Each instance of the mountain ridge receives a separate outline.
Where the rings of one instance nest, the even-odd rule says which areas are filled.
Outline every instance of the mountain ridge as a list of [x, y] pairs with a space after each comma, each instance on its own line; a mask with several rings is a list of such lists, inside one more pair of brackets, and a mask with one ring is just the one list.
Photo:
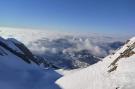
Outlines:
[[8, 56], [8, 53], [4, 52], [4, 50], [2, 49], [4, 49], [10, 52], [14, 55], [18, 57], [24, 61], [29, 64], [34, 63], [38, 66], [43, 63], [45, 66], [46, 67], [57, 68], [59, 68], [54, 65], [46, 61], [44, 61], [44, 59], [40, 57], [36, 56], [22, 43], [13, 38], [3, 39], [5, 38], [0, 37], [0, 45], [1, 49], [0, 47], [1, 53], [0, 51], [1, 56]]
[[[134, 76], [135, 78], [135, 71], [134, 73], [135, 67], [134, 69], [135, 61], [135, 55], [131, 51], [134, 51], [135, 53], [135, 44], [134, 46], [135, 41], [135, 37], [134, 37], [130, 39], [124, 46], [117, 50], [114, 54], [110, 55], [103, 59], [103, 61], [97, 63], [87, 68], [85, 68], [74, 73], [70, 75], [65, 76], [57, 80], [56, 83], [60, 85], [63, 89], [134, 89], [135, 87], [135, 81]], [[69, 81], [68, 83], [65, 81]], [[127, 51], [129, 50], [130, 48], [130, 51]], [[118, 58], [119, 60], [116, 59]]]

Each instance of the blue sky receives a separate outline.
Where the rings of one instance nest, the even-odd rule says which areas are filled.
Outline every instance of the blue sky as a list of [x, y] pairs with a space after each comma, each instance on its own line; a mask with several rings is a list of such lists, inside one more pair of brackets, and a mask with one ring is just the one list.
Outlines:
[[92, 32], [103, 33], [124, 34], [134, 34], [135, 32], [135, 1], [133, 0], [0, 0], [0, 26], [17, 27], [41, 28], [44, 28], [54, 30], [63, 31]]

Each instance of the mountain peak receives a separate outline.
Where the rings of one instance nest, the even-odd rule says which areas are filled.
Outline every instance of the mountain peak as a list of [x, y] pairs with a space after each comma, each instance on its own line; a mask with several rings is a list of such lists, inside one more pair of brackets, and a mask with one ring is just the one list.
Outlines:
[[34, 57], [34, 56], [25, 45], [18, 41], [12, 38], [13, 39], [3, 39], [1, 36], [0, 39], [0, 47], [1, 47], [6, 50], [10, 52], [20, 58], [24, 60], [25, 62], [30, 63], [31, 63], [32, 60], [34, 62], [37, 63], [35, 58]]

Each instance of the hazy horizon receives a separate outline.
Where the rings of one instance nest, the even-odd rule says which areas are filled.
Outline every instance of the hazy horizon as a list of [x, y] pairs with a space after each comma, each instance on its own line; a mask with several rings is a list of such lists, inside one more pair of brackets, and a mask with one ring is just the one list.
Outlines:
[[66, 0], [68, 1], [62, 0], [57, 1], [55, 0], [27, 0], [29, 1], [23, 0], [0, 0], [0, 12], [1, 10], [0, 19], [0, 26], [3, 27], [10, 27], [25, 28], [42, 29], [46, 29], [51, 31], [68, 32], [79, 32], [90, 33], [88, 32], [95, 33], [107, 34], [122, 35], [127, 35], [129, 36], [134, 35], [135, 29], [134, 31], [135, 26], [135, 22], [134, 17], [135, 19], [135, 15], [134, 8], [135, 10], [134, 1], [132, 0], [103, 0], [105, 1], [99, 0]]

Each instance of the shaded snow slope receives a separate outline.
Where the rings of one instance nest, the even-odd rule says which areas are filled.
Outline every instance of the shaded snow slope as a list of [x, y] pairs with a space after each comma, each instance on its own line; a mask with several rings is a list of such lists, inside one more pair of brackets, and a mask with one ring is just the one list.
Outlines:
[[24, 57], [24, 54], [28, 53], [28, 51], [21, 50], [20, 45], [19, 47], [14, 44], [13, 42], [17, 43], [15, 44], [20, 44], [22, 43], [18, 43], [15, 39], [10, 39], [6, 40], [2, 38], [0, 38], [0, 89], [60, 89], [60, 87], [56, 84], [55, 83], [56, 80], [62, 76], [53, 70], [51, 69], [42, 69], [33, 61], [29, 59], [32, 57], [28, 57], [31, 55], [25, 55], [27, 59], [25, 60], [30, 60], [31, 62], [32, 63], [28, 63], [22, 59], [23, 58], [17, 55], [22, 54]]
[[[37, 60], [34, 56], [29, 50], [29, 48], [28, 50], [26, 46], [25, 48], [25, 45], [20, 42], [19, 42], [16, 40], [12, 38], [13, 39], [3, 39], [1, 36], [0, 39], [0, 43], [1, 51], [3, 47], [6, 51], [7, 50], [13, 54], [19, 57], [23, 60], [28, 63], [34, 62], [38, 64], [36, 61]], [[3, 56], [2, 52], [1, 55]], [[7, 54], [8, 56], [8, 53]]]
[[[57, 81], [56, 83], [60, 85], [63, 89], [135, 89], [135, 55], [134, 56], [135, 50], [135, 37], [134, 37], [128, 41], [125, 45], [115, 52], [115, 54], [110, 55], [103, 59], [103, 61], [84, 69], [78, 71], [74, 73], [63, 77], [58, 80]], [[112, 71], [109, 71], [110, 70]]]
[[57, 69], [58, 69], [58, 67], [51, 63], [45, 60], [44, 59], [44, 58], [34, 55], [24, 44], [20, 42], [13, 38], [3, 39], [5, 38], [0, 37], [0, 48], [1, 46], [0, 50], [0, 54], [1, 56], [8, 55], [8, 53], [4, 52], [2, 48], [5, 48], [3, 49], [7, 50], [18, 57], [22, 60], [26, 62], [27, 63], [31, 64], [32, 63], [36, 63], [37, 65], [41, 65], [42, 63], [43, 67], [47, 68], [50, 67]]

